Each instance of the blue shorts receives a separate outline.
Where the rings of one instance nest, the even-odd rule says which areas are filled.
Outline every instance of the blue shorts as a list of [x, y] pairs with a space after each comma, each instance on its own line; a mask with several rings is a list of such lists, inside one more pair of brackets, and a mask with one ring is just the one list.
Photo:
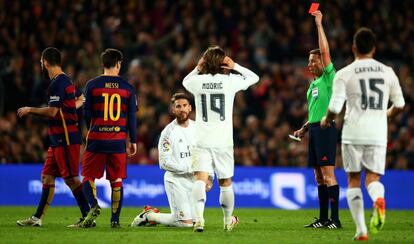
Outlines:
[[336, 147], [337, 141], [337, 131], [335, 122], [332, 121], [329, 127], [323, 130], [320, 126], [320, 122], [312, 123], [309, 124], [309, 137], [308, 160], [308, 164], [310, 167], [335, 166]]

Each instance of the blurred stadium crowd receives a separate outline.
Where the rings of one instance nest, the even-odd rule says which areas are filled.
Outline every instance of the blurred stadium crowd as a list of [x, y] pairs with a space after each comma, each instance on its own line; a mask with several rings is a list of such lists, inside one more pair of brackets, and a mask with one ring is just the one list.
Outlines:
[[[122, 74], [136, 87], [139, 106], [138, 117], [138, 154], [129, 162], [140, 164], [157, 164], [157, 146], [159, 133], [171, 119], [169, 112], [169, 99], [174, 92], [183, 90], [181, 83], [184, 76], [193, 69], [205, 48], [213, 44], [221, 45], [235, 61], [255, 71], [261, 78], [259, 84], [236, 96], [234, 114], [235, 155], [237, 164], [249, 166], [294, 166], [305, 167], [307, 160], [307, 136], [301, 144], [290, 141], [287, 136], [306, 122], [307, 111], [305, 93], [312, 78], [306, 68], [309, 49], [317, 48], [317, 35], [313, 17], [306, 13], [310, 2], [298, 0], [285, 1], [265, 0], [252, 1], [246, 0], [223, 1], [219, 0], [187, 1], [164, 0], [156, 1], [134, 1], [64, 0], [48, 1], [0, 0], [0, 163], [20, 163], [43, 162], [46, 149], [48, 145], [46, 119], [33, 117], [20, 120], [16, 116], [16, 108], [27, 105], [38, 106], [45, 104], [48, 82], [41, 79], [40, 54], [45, 47], [54, 46], [62, 50], [64, 71], [72, 78], [79, 89], [83, 89], [89, 79], [101, 73], [99, 55], [105, 48], [112, 47], [121, 50], [124, 55]], [[387, 168], [414, 169], [414, 117], [413, 110], [414, 88], [414, 23], [412, 19], [414, 8], [414, 1], [369, 0], [365, 1], [320, 1], [324, 18], [323, 22], [330, 44], [332, 59], [337, 70], [352, 61], [352, 35], [359, 26], [371, 27], [377, 33], [378, 43], [376, 58], [393, 67], [400, 79], [407, 105], [404, 112], [389, 127], [389, 138]], [[342, 164], [338, 150], [337, 163]], [[85, 139], [85, 125], [83, 131]]]

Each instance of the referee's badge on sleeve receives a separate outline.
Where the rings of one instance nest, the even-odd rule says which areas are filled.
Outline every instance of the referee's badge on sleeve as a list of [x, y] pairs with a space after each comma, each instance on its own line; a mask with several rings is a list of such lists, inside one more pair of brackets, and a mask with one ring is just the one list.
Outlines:
[[318, 96], [318, 88], [316, 87], [312, 89], [312, 96], [313, 98], [317, 98]]

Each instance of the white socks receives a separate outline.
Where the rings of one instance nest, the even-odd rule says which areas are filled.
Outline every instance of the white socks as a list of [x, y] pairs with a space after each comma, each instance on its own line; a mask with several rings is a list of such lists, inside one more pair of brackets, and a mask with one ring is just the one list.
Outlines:
[[367, 233], [367, 229], [365, 221], [363, 197], [362, 192], [360, 188], [348, 188], [347, 191], [347, 201], [354, 221], [356, 225], [356, 230], [357, 234], [365, 234]]
[[232, 220], [232, 216], [234, 208], [234, 192], [231, 184], [230, 186], [226, 187], [220, 187], [220, 197], [219, 201], [224, 215], [224, 224], [231, 224]]
[[192, 222], [191, 224], [187, 223], [183, 223], [182, 221], [176, 220], [178, 221], [175, 220], [173, 215], [172, 214], [158, 213], [149, 213], [147, 216], [148, 221], [154, 221], [159, 224], [170, 226], [181, 227], [191, 227], [193, 226]]
[[196, 180], [196, 181], [193, 186], [192, 192], [194, 204], [196, 222], [200, 221], [204, 223], [204, 219], [203, 217], [206, 199], [206, 193], [205, 191], [206, 183], [200, 180]]
[[385, 191], [384, 186], [381, 182], [377, 181], [373, 181], [367, 186], [367, 190], [373, 202], [374, 202], [379, 198], [384, 198]]

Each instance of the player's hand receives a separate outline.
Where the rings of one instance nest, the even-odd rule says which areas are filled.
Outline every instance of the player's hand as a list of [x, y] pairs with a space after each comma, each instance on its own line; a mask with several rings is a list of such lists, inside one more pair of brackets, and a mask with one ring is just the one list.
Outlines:
[[321, 12], [321, 11], [318, 10], [316, 11], [312, 13], [311, 13], [314, 17], [315, 15], [315, 22], [317, 26], [323, 25], [322, 24], [322, 20], [323, 16]]
[[197, 66], [197, 70], [200, 72], [202, 69], [203, 63], [204, 65], [204, 61], [203, 57], [201, 57], [198, 62]]
[[17, 114], [20, 118], [25, 116], [29, 114], [31, 109], [30, 107], [21, 107], [23, 108], [19, 108], [17, 112]]
[[296, 137], [300, 138], [304, 137], [305, 131], [306, 130], [302, 127], [301, 129], [294, 131], [293, 135]]
[[324, 116], [321, 121], [320, 123], [320, 127], [323, 129], [325, 129], [329, 127], [329, 122], [326, 117], [327, 116]]
[[230, 57], [226, 56], [223, 61], [221, 67], [225, 69], [231, 70], [234, 69], [235, 64], [233, 60]]
[[130, 157], [136, 154], [137, 150], [137, 146], [136, 143], [132, 143], [128, 142], [126, 150], [127, 150], [127, 154], [129, 158]]
[[209, 176], [208, 179], [205, 189], [206, 192], [208, 192], [212, 189], [213, 183], [213, 179], [214, 181], [213, 177]]

